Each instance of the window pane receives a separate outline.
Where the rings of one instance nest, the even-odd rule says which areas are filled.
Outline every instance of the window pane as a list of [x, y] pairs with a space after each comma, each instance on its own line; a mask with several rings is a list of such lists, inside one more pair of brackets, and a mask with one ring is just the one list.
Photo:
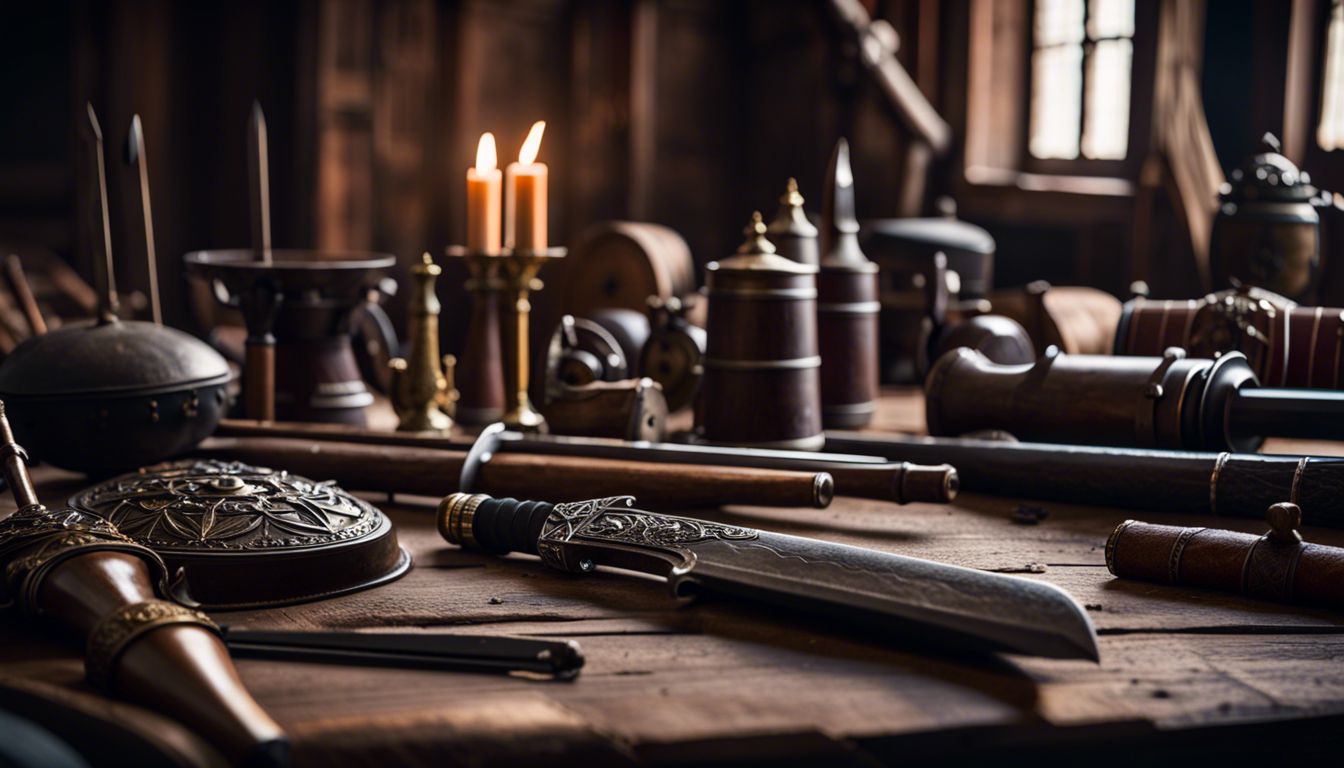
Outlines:
[[1037, 0], [1035, 8], [1034, 48], [1056, 45], [1082, 42], [1084, 29], [1084, 0]]
[[1129, 120], [1132, 43], [1127, 39], [1098, 41], [1088, 57], [1088, 88], [1082, 145], [1083, 156], [1093, 159], [1119, 160], [1126, 158]]
[[1134, 37], [1134, 0], [1089, 0], [1088, 29], [1088, 38], [1093, 39], [1123, 37]]
[[1082, 47], [1077, 44], [1036, 50], [1032, 56], [1032, 84], [1029, 151], [1037, 158], [1074, 159], [1079, 153], [1080, 114], [1082, 91]]
[[1326, 150], [1344, 149], [1344, 2], [1335, 0], [1330, 18], [1322, 80], [1321, 119], [1318, 129], [1318, 144]]

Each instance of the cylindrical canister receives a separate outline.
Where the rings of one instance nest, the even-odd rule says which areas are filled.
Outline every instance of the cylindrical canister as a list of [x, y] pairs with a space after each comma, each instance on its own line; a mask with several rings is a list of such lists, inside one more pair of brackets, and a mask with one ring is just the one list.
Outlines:
[[858, 242], [859, 227], [855, 212], [854, 178], [849, 159], [848, 142], [841, 138], [832, 154], [823, 201], [823, 246], [818, 279], [818, 323], [822, 361], [821, 381], [823, 424], [828, 428], [852, 428], [866, 425], [876, 411], [880, 373], [879, 321], [881, 308], [878, 266], [867, 258]]
[[819, 450], [824, 442], [821, 419], [820, 375], [821, 359], [818, 349], [816, 267], [794, 262], [777, 255], [774, 247], [765, 237], [765, 226], [758, 212], [747, 230], [747, 241], [734, 256], [707, 266], [708, 332], [700, 412], [704, 438], [712, 442], [750, 446]]
[[1277, 504], [1270, 508], [1269, 518], [1273, 529], [1263, 536], [1227, 530], [1150, 524], [1131, 520], [1121, 524], [1109, 537], [1106, 548], [1106, 564], [1114, 576], [1158, 583], [1177, 584], [1239, 593], [1267, 600], [1344, 607], [1344, 549], [1303, 542], [1296, 529], [1301, 513], [1295, 504]]
[[1053, 349], [1032, 365], [1000, 365], [974, 350], [962, 348], [946, 353], [932, 368], [926, 382], [926, 418], [930, 434], [952, 436], [999, 429], [1026, 441], [1199, 450], [1255, 451], [1264, 439], [1233, 430], [1227, 414], [1240, 388], [1258, 386], [1243, 354], [1229, 353], [1216, 360], [1186, 358], [1178, 348], [1160, 357], [1123, 357], [1062, 354]]
[[1259, 381], [1265, 386], [1299, 388], [1340, 388], [1344, 366], [1344, 309], [1300, 306], [1285, 297], [1259, 289], [1246, 287], [1211, 294], [1201, 299], [1159, 301], [1137, 298], [1125, 304], [1115, 339], [1115, 353], [1123, 355], [1159, 355], [1167, 347], [1181, 347], [1194, 357], [1212, 357], [1235, 350], [1245, 354]]
[[875, 414], [879, 392], [879, 316], [881, 307], [878, 297], [878, 266], [874, 263], [865, 261], [857, 264], [822, 264], [817, 280], [818, 292], [817, 318], [822, 361], [821, 386], [823, 424], [828, 428], [853, 428], [866, 425]]

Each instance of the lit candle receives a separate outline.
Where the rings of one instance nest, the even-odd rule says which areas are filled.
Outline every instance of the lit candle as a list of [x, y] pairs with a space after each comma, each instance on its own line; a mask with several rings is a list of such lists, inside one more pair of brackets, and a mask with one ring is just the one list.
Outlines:
[[548, 248], [548, 169], [545, 164], [536, 162], [545, 126], [545, 121], [537, 121], [532, 127], [520, 151], [518, 161], [509, 164], [506, 174], [505, 243], [507, 248], [539, 251]]
[[467, 169], [467, 231], [466, 246], [469, 251], [495, 254], [500, 251], [501, 222], [501, 173], [497, 166], [497, 154], [495, 140], [492, 133], [487, 132], [482, 135], [478, 144], [475, 167]]

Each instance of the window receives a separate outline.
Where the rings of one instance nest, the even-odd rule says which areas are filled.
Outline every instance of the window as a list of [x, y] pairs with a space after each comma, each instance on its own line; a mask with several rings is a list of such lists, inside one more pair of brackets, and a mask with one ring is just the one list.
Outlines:
[[1329, 151], [1344, 148], [1344, 0], [1333, 0], [1326, 40], [1325, 56], [1322, 76], [1321, 115], [1317, 131], [1317, 140], [1322, 149]]
[[1133, 0], [1035, 0], [1032, 38], [1030, 116], [1028, 149], [1032, 157], [1040, 159], [1125, 160], [1128, 147], [1135, 8]]

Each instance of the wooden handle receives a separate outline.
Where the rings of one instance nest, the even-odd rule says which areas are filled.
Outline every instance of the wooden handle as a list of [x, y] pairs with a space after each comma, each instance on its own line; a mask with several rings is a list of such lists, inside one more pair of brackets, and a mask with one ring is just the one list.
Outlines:
[[[287, 764], [288, 741], [281, 727], [260, 707], [245, 688], [221, 639], [201, 626], [178, 624], [155, 628], [130, 643], [116, 665], [112, 688], [118, 695], [172, 717], [201, 734], [233, 764], [264, 766]], [[74, 556], [54, 569], [43, 584], [42, 608], [87, 637], [101, 618], [125, 606], [156, 599], [145, 563], [131, 554], [103, 551]]]
[[690, 507], [735, 504], [824, 508], [831, 502], [835, 484], [828, 473], [654, 463], [592, 458], [498, 453], [481, 467], [481, 487], [472, 490], [493, 495], [561, 502], [609, 496], [635, 495], [643, 507]]
[[249, 338], [246, 344], [244, 379], [245, 412], [249, 418], [261, 421], [275, 421], [275, 344], [273, 339], [263, 339], [255, 340]]
[[352, 489], [433, 496], [443, 496], [456, 491], [466, 453], [461, 451], [430, 450], [401, 446], [382, 446], [285, 438], [210, 438], [195, 453], [200, 456], [241, 461], [287, 471], [316, 480], [332, 479], [347, 489]]
[[913, 502], [948, 503], [955, 498], [959, 485], [958, 475], [954, 468], [946, 464], [929, 466], [904, 463], [867, 466], [857, 464], [848, 466], [838, 465], [828, 470], [835, 478], [836, 492], [840, 495], [891, 501], [901, 504]]
[[[578, 501], [602, 496], [633, 495], [648, 507], [685, 507], [736, 504], [825, 508], [832, 500], [834, 484], [831, 474], [749, 468], [701, 466], [559, 456], [497, 453], [481, 466], [476, 492], [556, 502]], [[466, 452], [283, 438], [210, 438], [202, 444], [195, 455], [241, 461], [285, 470], [317, 480], [332, 479], [348, 489], [440, 496], [457, 491]]]

